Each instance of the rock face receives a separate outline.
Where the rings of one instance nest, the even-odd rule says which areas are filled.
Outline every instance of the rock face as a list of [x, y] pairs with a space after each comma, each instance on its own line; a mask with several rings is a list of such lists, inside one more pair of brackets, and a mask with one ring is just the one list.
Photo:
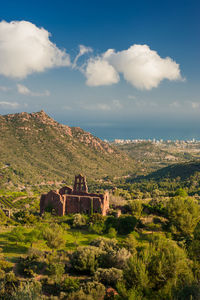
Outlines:
[[48, 193], [41, 196], [40, 203], [40, 214], [44, 214], [45, 210], [50, 210], [54, 209], [57, 215], [62, 216], [66, 214], [83, 213], [89, 215], [93, 213], [100, 213], [105, 216], [109, 209], [109, 195], [107, 191], [103, 194], [88, 193], [86, 178], [81, 175], [77, 175], [75, 178], [74, 189], [67, 187], [62, 187], [60, 190], [54, 191], [53, 190]]

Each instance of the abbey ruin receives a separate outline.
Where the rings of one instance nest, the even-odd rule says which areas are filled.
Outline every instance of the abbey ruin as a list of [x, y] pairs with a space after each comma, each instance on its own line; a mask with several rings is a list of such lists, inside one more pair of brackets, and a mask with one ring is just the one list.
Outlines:
[[62, 216], [67, 214], [82, 213], [89, 215], [93, 213], [99, 213], [105, 216], [109, 209], [109, 193], [105, 192], [104, 194], [88, 193], [88, 189], [86, 181], [86, 178], [79, 174], [79, 175], [75, 176], [75, 180], [73, 189], [67, 186], [63, 187], [59, 190], [51, 190], [46, 194], [42, 194], [40, 201], [40, 214], [44, 213], [46, 209], [53, 209], [57, 215]]

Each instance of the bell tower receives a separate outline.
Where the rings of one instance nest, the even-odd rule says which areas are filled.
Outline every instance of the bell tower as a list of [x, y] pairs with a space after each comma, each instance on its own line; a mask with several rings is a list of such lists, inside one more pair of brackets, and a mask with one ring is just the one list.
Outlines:
[[79, 193], [83, 192], [88, 193], [88, 189], [86, 179], [86, 177], [81, 175], [81, 174], [77, 175], [75, 177], [74, 187], [73, 192], [75, 193]]

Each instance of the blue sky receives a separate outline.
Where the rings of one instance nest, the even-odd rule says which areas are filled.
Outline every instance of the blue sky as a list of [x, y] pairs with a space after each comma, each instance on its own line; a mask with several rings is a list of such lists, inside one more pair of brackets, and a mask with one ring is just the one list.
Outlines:
[[[200, 138], [198, 130], [199, 126], [200, 98], [199, 94], [200, 72], [199, 66], [200, 56], [200, 23], [199, 19], [200, 7], [199, 1], [66, 1], [19, 1], [1, 2], [0, 20], [0, 114], [4, 114], [25, 111], [31, 112], [43, 109], [59, 122], [73, 126], [79, 126], [90, 131], [101, 138], [136, 138], [140, 137], [177, 138]], [[80, 44], [84, 53], [75, 64], [74, 60], [80, 52]], [[34, 43], [31, 45], [33, 39], [32, 32], [34, 32]], [[39, 55], [44, 50], [44, 57]], [[24, 40], [23, 32], [27, 33]], [[111, 53], [107, 49], [114, 49]], [[148, 67], [145, 63], [147, 57]]]

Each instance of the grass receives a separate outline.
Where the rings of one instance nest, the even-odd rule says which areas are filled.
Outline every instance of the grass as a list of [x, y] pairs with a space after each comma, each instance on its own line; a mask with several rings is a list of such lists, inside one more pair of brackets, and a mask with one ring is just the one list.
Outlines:
[[[8, 261], [16, 262], [17, 258], [21, 256], [25, 255], [30, 247], [30, 243], [26, 243], [22, 242], [17, 244], [15, 242], [11, 242], [9, 239], [9, 234], [12, 229], [8, 229], [2, 228], [0, 234], [0, 248], [2, 248], [2, 251], [4, 255]], [[92, 233], [90, 233], [86, 230], [80, 229], [81, 230], [74, 229], [70, 229], [65, 231], [64, 235], [66, 242], [66, 244], [64, 250], [74, 250], [79, 246], [85, 246], [89, 245], [91, 241], [99, 237], [100, 235]], [[46, 244], [44, 240], [39, 240], [33, 244], [33, 248], [34, 248], [45, 251], [51, 251], [51, 250]], [[30, 232], [33, 228], [26, 228], [25, 231], [25, 235]]]

